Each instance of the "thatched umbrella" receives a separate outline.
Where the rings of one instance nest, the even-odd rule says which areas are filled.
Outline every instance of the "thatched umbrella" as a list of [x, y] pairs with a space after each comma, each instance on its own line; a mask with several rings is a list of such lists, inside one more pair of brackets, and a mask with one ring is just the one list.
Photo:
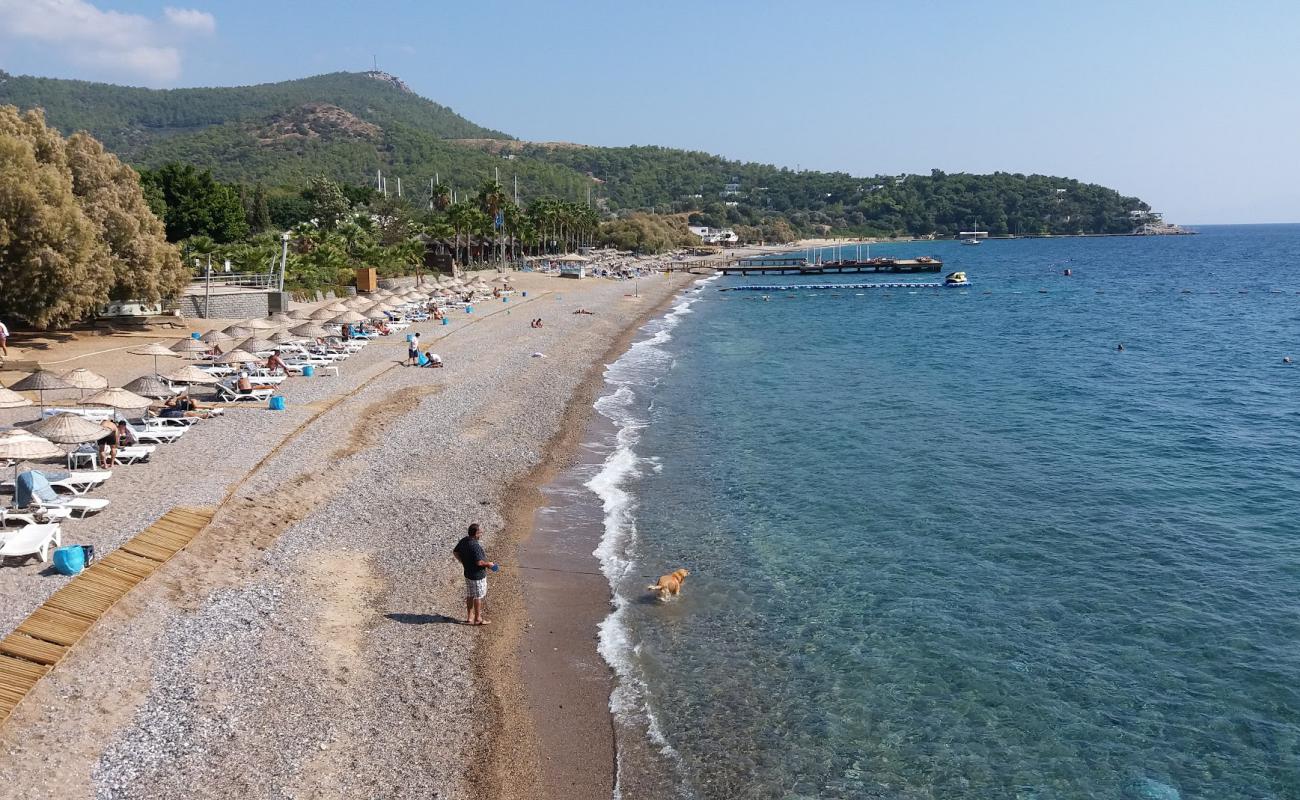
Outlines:
[[86, 368], [78, 368], [61, 375], [62, 379], [79, 390], [84, 399], [84, 390], [98, 390], [108, 387], [108, 379]]
[[242, 323], [243, 327], [251, 329], [255, 331], [266, 330], [272, 330], [281, 327], [280, 323], [264, 318], [255, 318], [246, 320]]
[[65, 456], [64, 451], [48, 440], [25, 430], [15, 428], [0, 433], [0, 459], [8, 459], [14, 461], [14, 472], [16, 480], [18, 463], [20, 461], [44, 459]]
[[0, 408], [13, 408], [29, 406], [34, 404], [31, 400], [7, 388], [0, 387]]
[[99, 392], [82, 401], [80, 405], [108, 406], [116, 409], [133, 410], [148, 408], [153, 401], [124, 388], [110, 388]]
[[255, 338], [249, 338], [240, 344], [238, 349], [252, 353], [275, 350], [277, 345], [273, 342], [265, 339]]
[[343, 304], [349, 309], [355, 310], [371, 304], [371, 300], [367, 298], [359, 296], [355, 296], [343, 302]]
[[309, 316], [310, 320], [320, 321], [329, 319], [341, 312], [342, 311], [333, 311], [326, 308], [321, 308], [312, 312]]
[[214, 329], [210, 330], [200, 337], [201, 341], [211, 344], [217, 344], [224, 341], [229, 341], [235, 337]]
[[175, 383], [194, 384], [203, 384], [208, 385], [218, 383], [219, 379], [207, 372], [192, 365], [186, 365], [171, 372], [164, 376], [167, 380]]
[[65, 412], [42, 419], [26, 429], [52, 442], [63, 444], [79, 444], [87, 442], [97, 441], [113, 433], [102, 425], [77, 414]]
[[52, 372], [40, 370], [11, 385], [11, 389], [19, 391], [37, 391], [40, 396], [40, 405], [43, 413], [45, 408], [43, 395], [44, 391], [64, 390], [76, 388]]
[[179, 341], [170, 348], [173, 352], [182, 354], [191, 353], [201, 353], [206, 352], [211, 349], [209, 345], [202, 340], [193, 338], [187, 338]]
[[233, 339], [241, 339], [253, 335], [253, 330], [248, 327], [240, 325], [232, 325], [222, 331]]
[[234, 364], [249, 363], [256, 363], [261, 360], [256, 356], [241, 349], [234, 349], [218, 357], [216, 361], [220, 363]]
[[329, 321], [334, 324], [348, 324], [362, 322], [368, 319], [363, 314], [350, 310], [334, 317]]
[[281, 331], [271, 336], [269, 340], [279, 345], [301, 342], [304, 337], [298, 336], [292, 333], [285, 331]]
[[132, 392], [143, 397], [152, 398], [168, 398], [175, 395], [175, 391], [156, 375], [142, 376], [128, 383], [122, 388], [126, 391]]
[[332, 311], [336, 314], [344, 312], [349, 308], [340, 301], [339, 300], [324, 307], [324, 310]]
[[305, 320], [310, 318], [311, 310], [304, 308], [298, 308], [290, 311], [287, 315], [293, 320]]
[[275, 323], [276, 327], [283, 327], [295, 323], [295, 318], [289, 314], [284, 312], [276, 312], [265, 318], [269, 321]]
[[179, 357], [180, 354], [165, 346], [160, 343], [153, 343], [145, 347], [127, 351], [133, 354], [140, 355], [146, 355], [154, 357], [154, 375], [158, 374], [157, 359], [160, 357]]
[[304, 324], [291, 329], [290, 332], [303, 337], [313, 339], [332, 335], [330, 331], [318, 324]]

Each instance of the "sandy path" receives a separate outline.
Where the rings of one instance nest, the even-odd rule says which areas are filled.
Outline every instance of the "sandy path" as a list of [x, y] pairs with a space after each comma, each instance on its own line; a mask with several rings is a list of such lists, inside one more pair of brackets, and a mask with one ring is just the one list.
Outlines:
[[[485, 523], [489, 554], [497, 543], [506, 485], [535, 465], [564, 416], [569, 398], [623, 327], [682, 279], [641, 282], [642, 302], [626, 300], [620, 283], [585, 282], [518, 311], [485, 319], [436, 346], [449, 365], [444, 370], [390, 369], [310, 424], [243, 484], [196, 543], [115, 608], [21, 706], [0, 733], [0, 796], [5, 797], [388, 797], [465, 797], [465, 763], [484, 747], [501, 705], [493, 688], [476, 685], [470, 663], [481, 638], [508, 635], [504, 628], [479, 630], [446, 623], [462, 612], [460, 572], [447, 553], [469, 520]], [[533, 307], [548, 323], [541, 332], [527, 327]], [[598, 311], [595, 317], [571, 315], [578, 305]]]

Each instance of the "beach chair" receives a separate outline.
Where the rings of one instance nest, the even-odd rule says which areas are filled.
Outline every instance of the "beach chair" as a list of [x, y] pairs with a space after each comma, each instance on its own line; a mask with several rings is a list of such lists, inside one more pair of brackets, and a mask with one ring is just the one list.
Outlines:
[[47, 562], [51, 545], [56, 547], [61, 545], [61, 530], [59, 525], [54, 523], [32, 524], [10, 531], [0, 530], [0, 557], [18, 557], [38, 555], [42, 563]]
[[[62, 477], [53, 479], [46, 473], [46, 478], [50, 486], [56, 490], [75, 495], [83, 495], [106, 482], [112, 476], [112, 472], [108, 470], [72, 472]], [[0, 483], [0, 488], [7, 492], [12, 493], [15, 488], [15, 480], [8, 480]]]
[[110, 500], [99, 498], [73, 497], [61, 497], [54, 501], [48, 501], [34, 496], [30, 507], [42, 511], [61, 509], [67, 509], [73, 517], [83, 519], [90, 514], [99, 513], [110, 505]]
[[115, 411], [110, 408], [78, 407], [66, 408], [51, 407], [41, 410], [42, 419], [64, 413], [73, 414], [94, 422], [113, 421], [115, 416]]
[[71, 509], [55, 508], [33, 511], [29, 510], [23, 511], [10, 507], [0, 507], [0, 527], [10, 527], [37, 524], [58, 523], [71, 519]]
[[[156, 449], [156, 445], [131, 445], [118, 448], [117, 459], [119, 463], [128, 465], [149, 460]], [[76, 469], [77, 464], [89, 463], [92, 468], [98, 466], [100, 449], [94, 444], [86, 444], [79, 447], [68, 455], [68, 464], [70, 469]]]
[[135, 437], [138, 442], [145, 444], [158, 444], [175, 442], [187, 431], [189, 427], [161, 426], [152, 426], [136, 427], [127, 421], [126, 428]]
[[267, 386], [254, 386], [250, 392], [246, 393], [239, 392], [235, 385], [220, 382], [216, 387], [220, 399], [230, 402], [248, 401], [265, 402], [274, 394], [274, 388]]

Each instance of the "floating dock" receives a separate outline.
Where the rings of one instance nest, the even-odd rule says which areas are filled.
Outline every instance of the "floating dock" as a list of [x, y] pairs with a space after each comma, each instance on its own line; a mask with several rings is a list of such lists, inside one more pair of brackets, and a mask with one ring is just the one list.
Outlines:
[[747, 285], [721, 288], [720, 291], [751, 291], [774, 292], [808, 290], [850, 290], [873, 289], [924, 289], [947, 288], [969, 288], [969, 283], [958, 284], [936, 283], [902, 282], [888, 282], [886, 283], [852, 283], [806, 284], [757, 285]]
[[733, 264], [718, 266], [716, 270], [725, 275], [771, 274], [775, 275], [798, 274], [903, 273], [940, 272], [944, 263], [936, 258], [899, 259], [881, 258], [862, 260], [842, 260], [813, 263], [802, 257], [759, 256], [740, 260]]

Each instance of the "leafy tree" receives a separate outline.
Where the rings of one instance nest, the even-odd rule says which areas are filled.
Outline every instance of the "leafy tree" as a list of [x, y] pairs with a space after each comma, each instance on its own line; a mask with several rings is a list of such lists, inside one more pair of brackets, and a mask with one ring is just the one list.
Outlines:
[[215, 180], [210, 170], [201, 171], [189, 164], [169, 163], [156, 170], [143, 172], [141, 176], [144, 182], [155, 187], [165, 203], [164, 219], [168, 239], [173, 242], [197, 235], [206, 235], [221, 243], [235, 241], [247, 235], [249, 230], [243, 205], [235, 188]]
[[83, 318], [112, 297], [156, 301], [177, 290], [187, 277], [175, 252], [163, 238], [161, 225], [150, 211], [137, 176], [89, 136], [79, 135], [66, 142], [54, 129], [47, 127], [40, 111], [21, 114], [14, 107], [0, 107], [0, 271], [0, 312], [40, 327], [62, 326]]
[[304, 193], [304, 197], [311, 203], [313, 217], [322, 228], [330, 230], [352, 212], [352, 205], [338, 184], [326, 178], [318, 176], [311, 180], [310, 188]]

